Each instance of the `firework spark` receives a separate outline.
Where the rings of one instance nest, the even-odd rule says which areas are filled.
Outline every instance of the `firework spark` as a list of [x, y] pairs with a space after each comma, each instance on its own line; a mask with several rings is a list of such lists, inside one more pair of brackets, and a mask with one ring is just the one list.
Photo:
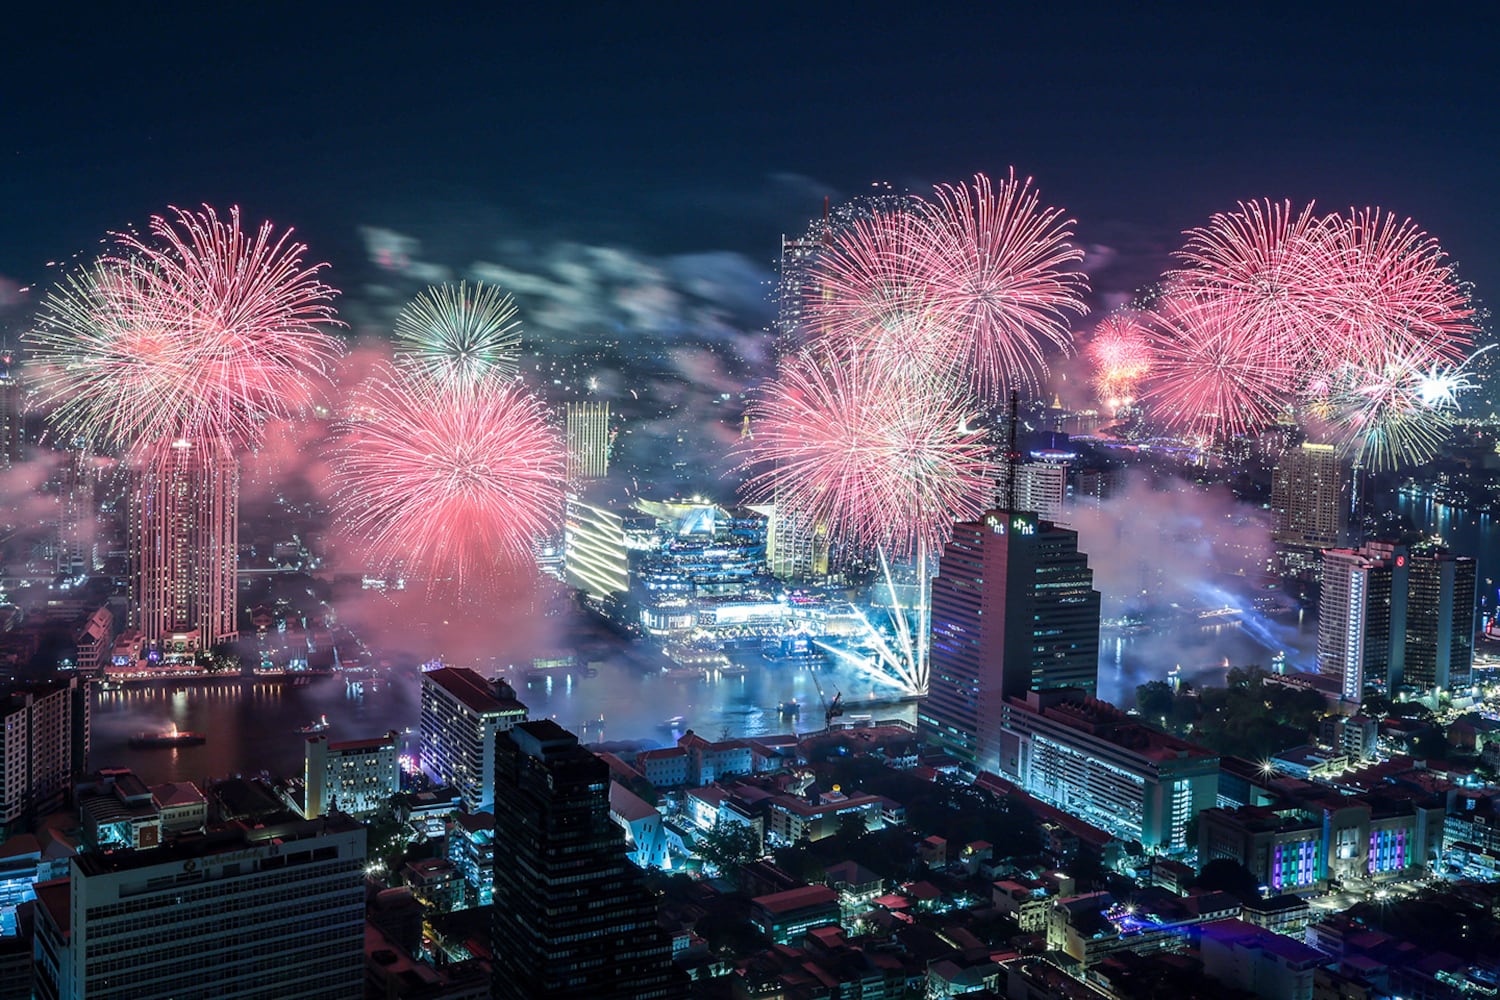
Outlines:
[[366, 543], [375, 563], [386, 569], [399, 564], [407, 573], [431, 581], [447, 580], [465, 586], [494, 576], [498, 568], [529, 562], [535, 540], [556, 525], [561, 509], [565, 460], [556, 434], [548, 423], [543, 405], [517, 382], [439, 385], [408, 371], [382, 370], [354, 393], [350, 418], [342, 424], [335, 452], [335, 514], [347, 533]]
[[1333, 379], [1326, 405], [1336, 420], [1344, 450], [1352, 456], [1355, 464], [1377, 470], [1393, 470], [1407, 465], [1420, 464], [1434, 458], [1450, 435], [1459, 407], [1459, 395], [1477, 387], [1468, 366], [1483, 350], [1458, 364], [1437, 360], [1425, 349], [1394, 349], [1380, 357], [1344, 366]]
[[518, 371], [517, 353], [521, 343], [521, 325], [513, 298], [495, 287], [477, 283], [472, 289], [462, 282], [456, 286], [451, 284], [433, 286], [418, 295], [401, 313], [396, 322], [397, 360], [437, 381], [473, 384], [489, 378], [512, 379]]
[[761, 469], [743, 487], [749, 496], [776, 503], [796, 516], [826, 527], [832, 540], [852, 549], [868, 551], [878, 547], [903, 555], [922, 549], [933, 551], [944, 540], [954, 520], [981, 514], [992, 497], [994, 471], [982, 433], [965, 427], [964, 420], [973, 410], [945, 380], [916, 378], [911, 371], [859, 353], [816, 346], [785, 360], [777, 377], [750, 406], [754, 437], [747, 439], [745, 466]]
[[1069, 266], [1083, 259], [1083, 251], [1069, 242], [1073, 223], [1060, 208], [1043, 207], [1030, 177], [1019, 181], [1013, 171], [996, 185], [985, 174], [976, 175], [972, 185], [938, 185], [934, 202], [923, 202], [923, 247], [918, 261], [948, 333], [956, 367], [971, 374], [975, 388], [983, 397], [998, 398], [1015, 385], [1034, 387], [1047, 369], [1046, 354], [1051, 350], [1070, 351], [1069, 317], [1086, 314], [1087, 277]]
[[1216, 433], [1241, 434], [1269, 423], [1286, 404], [1293, 377], [1284, 362], [1238, 320], [1233, 312], [1214, 300], [1177, 295], [1169, 296], [1145, 315], [1153, 357], [1150, 386], [1145, 394], [1159, 420], [1194, 437], [1211, 437]]
[[174, 209], [173, 218], [152, 217], [147, 236], [115, 234], [109, 252], [91, 267], [62, 281], [49, 295], [28, 339], [37, 362], [38, 400], [58, 434], [92, 448], [127, 450], [139, 444], [186, 439], [232, 450], [255, 445], [266, 422], [298, 412], [310, 402], [342, 345], [323, 329], [336, 324], [330, 300], [337, 292], [317, 279], [323, 265], [303, 266], [304, 245], [291, 240], [289, 231], [276, 237], [269, 222], [247, 233], [236, 207], [224, 221], [207, 205], [201, 213]]

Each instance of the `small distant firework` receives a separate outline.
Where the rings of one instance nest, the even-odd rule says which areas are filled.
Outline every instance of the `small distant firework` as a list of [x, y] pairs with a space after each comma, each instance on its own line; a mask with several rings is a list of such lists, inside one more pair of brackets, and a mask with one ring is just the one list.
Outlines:
[[1133, 313], [1121, 311], [1109, 314], [1097, 325], [1089, 341], [1086, 353], [1094, 372], [1094, 386], [1101, 401], [1114, 408], [1130, 404], [1138, 394], [1141, 385], [1151, 370], [1151, 347], [1140, 319]]
[[438, 382], [472, 384], [491, 378], [506, 380], [514, 377], [518, 370], [517, 354], [521, 343], [521, 325], [513, 298], [496, 287], [478, 283], [471, 288], [464, 282], [429, 287], [404, 308], [395, 323], [396, 359]]
[[946, 537], [954, 521], [979, 515], [993, 499], [994, 467], [982, 432], [965, 426], [973, 410], [949, 382], [936, 378], [920, 379], [908, 370], [859, 353], [817, 344], [785, 360], [775, 380], [763, 388], [749, 408], [755, 435], [745, 441], [744, 466], [760, 470], [743, 487], [748, 496], [775, 502], [809, 523], [826, 526], [831, 539], [854, 550], [885, 549], [899, 555], [935, 550]]
[[1030, 177], [1019, 181], [1013, 171], [996, 185], [984, 174], [977, 174], [971, 185], [938, 185], [935, 201], [923, 203], [923, 245], [919, 261], [951, 341], [954, 361], [960, 370], [970, 371], [976, 391], [988, 398], [1000, 398], [1013, 386], [1034, 387], [1047, 369], [1046, 352], [1070, 350], [1069, 317], [1085, 315], [1088, 281], [1082, 271], [1070, 267], [1083, 259], [1083, 251], [1071, 243], [1073, 221], [1061, 209], [1043, 206]]
[[374, 562], [384, 568], [400, 564], [407, 573], [433, 582], [448, 581], [467, 587], [495, 577], [501, 569], [531, 561], [534, 541], [556, 525], [561, 512], [565, 460], [558, 436], [548, 423], [543, 405], [518, 382], [440, 385], [414, 372], [386, 369], [367, 381], [354, 392], [349, 418], [341, 424], [334, 454], [335, 488], [334, 515], [348, 534], [366, 543]]
[[206, 205], [202, 213], [174, 209], [173, 217], [152, 217], [147, 236], [116, 234], [106, 255], [83, 271], [65, 278], [48, 296], [27, 340], [33, 349], [39, 404], [59, 435], [91, 449], [124, 449], [179, 439], [208, 442], [230, 451], [256, 444], [267, 420], [289, 416], [306, 406], [343, 346], [324, 329], [337, 324], [331, 302], [336, 291], [317, 279], [323, 265], [303, 266], [304, 245], [291, 240], [289, 231], [276, 237], [269, 222], [247, 233], [236, 207], [225, 221]]
[[1293, 377], [1284, 360], [1266, 349], [1266, 344], [1237, 321], [1237, 317], [1215, 300], [1170, 295], [1145, 315], [1153, 357], [1149, 387], [1145, 396], [1160, 421], [1193, 437], [1210, 438], [1218, 434], [1238, 435], [1264, 426], [1286, 407]]

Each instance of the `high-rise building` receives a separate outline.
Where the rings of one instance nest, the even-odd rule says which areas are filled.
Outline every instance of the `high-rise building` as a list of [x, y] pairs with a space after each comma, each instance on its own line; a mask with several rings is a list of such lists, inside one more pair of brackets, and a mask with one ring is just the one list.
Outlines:
[[37, 884], [35, 968], [38, 996], [50, 1000], [122, 1000], [151, 997], [203, 1000], [233, 997], [274, 997], [280, 1000], [360, 1000], [364, 994], [366, 830], [361, 824], [337, 814], [322, 819], [248, 825], [243, 823], [183, 837], [151, 849], [79, 854], [73, 858], [69, 878]]
[[569, 494], [566, 505], [564, 539], [564, 580], [596, 600], [627, 592], [630, 588], [630, 567], [624, 517], [608, 508], [591, 503], [578, 496]]
[[978, 521], [958, 523], [945, 548], [931, 587], [930, 693], [918, 709], [919, 722], [928, 739], [981, 770], [994, 770], [999, 753], [1001, 708], [1006, 698], [1054, 688], [1076, 688], [1092, 694], [1097, 684], [1100, 602], [1086, 555], [1077, 549], [1078, 534], [1030, 514], [992, 510]]
[[22, 390], [16, 374], [16, 360], [13, 352], [8, 349], [0, 349], [0, 468], [8, 468], [20, 461], [22, 437]]
[[830, 545], [826, 526], [783, 505], [772, 504], [757, 508], [768, 513], [766, 558], [768, 571], [778, 579], [795, 582], [812, 582], [828, 577], [830, 566]]
[[64, 577], [82, 577], [92, 572], [96, 564], [97, 494], [98, 476], [86, 452], [78, 451], [66, 454], [61, 467], [58, 498], [59, 506], [55, 551], [57, 572]]
[[86, 769], [90, 731], [87, 684], [75, 676], [66, 680], [0, 688], [0, 834], [17, 829], [27, 821], [64, 803], [72, 777]]
[[470, 812], [492, 811], [495, 793], [495, 736], [526, 720], [527, 707], [516, 699], [514, 690], [502, 681], [489, 681], [467, 668], [444, 667], [421, 674], [420, 767], [434, 780], [457, 790]]
[[[1034, 461], [1017, 464], [1014, 469], [1015, 489], [1013, 502], [1007, 504], [1016, 510], [1033, 512], [1043, 519], [1066, 527], [1065, 505], [1067, 496], [1068, 466], [1065, 462]], [[1010, 465], [1002, 464], [997, 494], [1004, 499], [1010, 496]]]
[[656, 900], [643, 884], [641, 872], [627, 858], [622, 830], [610, 818], [608, 766], [551, 719], [520, 723], [497, 740], [495, 838], [505, 849], [496, 853], [494, 889], [494, 997], [498, 1000], [648, 1000], [686, 995], [672, 962], [670, 939], [658, 925]]
[[565, 410], [566, 432], [566, 474], [569, 482], [603, 478], [607, 475], [610, 453], [610, 406], [608, 402], [581, 401], [568, 403]]
[[1001, 751], [993, 770], [1028, 793], [1091, 824], [1152, 849], [1186, 847], [1189, 823], [1203, 810], [1215, 806], [1218, 792], [1219, 758], [1209, 750], [1156, 730], [1081, 691], [1059, 689], [1006, 699], [999, 711]]
[[1413, 554], [1410, 560], [1406, 612], [1404, 674], [1392, 678], [1392, 685], [1427, 691], [1436, 687], [1447, 689], [1463, 688], [1470, 685], [1474, 646], [1476, 567], [1473, 559], [1439, 552], [1434, 554]]
[[381, 737], [343, 741], [329, 741], [325, 735], [310, 736], [305, 743], [304, 781], [305, 793], [303, 813], [309, 820], [334, 810], [359, 818], [376, 814], [400, 789], [399, 753], [400, 739], [398, 732], [392, 731]]
[[1386, 691], [1404, 672], [1409, 555], [1404, 547], [1373, 542], [1358, 549], [1326, 549], [1322, 555], [1321, 587], [1318, 622], [1318, 672], [1340, 679], [1343, 698], [1359, 703], [1367, 686]]
[[1272, 480], [1273, 539], [1284, 571], [1300, 575], [1309, 575], [1317, 569], [1319, 551], [1347, 544], [1351, 481], [1350, 469], [1333, 445], [1305, 443], [1284, 451], [1274, 468]]
[[238, 462], [222, 448], [179, 440], [146, 459], [134, 472], [131, 551], [137, 623], [143, 639], [166, 656], [185, 655], [237, 637]]

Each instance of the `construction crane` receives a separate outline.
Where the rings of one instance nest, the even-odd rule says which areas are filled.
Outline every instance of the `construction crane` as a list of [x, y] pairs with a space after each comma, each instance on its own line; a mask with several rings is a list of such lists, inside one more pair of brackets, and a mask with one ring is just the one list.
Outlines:
[[831, 729], [833, 719], [844, 714], [841, 691], [836, 689], [835, 696], [831, 703], [827, 700], [815, 673], [809, 667], [809, 673], [812, 677], [814, 685], [825, 713], [825, 729]]

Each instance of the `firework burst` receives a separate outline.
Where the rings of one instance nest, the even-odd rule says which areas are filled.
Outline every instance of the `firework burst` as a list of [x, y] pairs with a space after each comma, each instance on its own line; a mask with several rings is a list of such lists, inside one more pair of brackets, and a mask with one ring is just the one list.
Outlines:
[[330, 299], [337, 293], [317, 278], [323, 265], [303, 266], [305, 246], [275, 232], [269, 222], [247, 233], [236, 207], [225, 221], [206, 205], [202, 213], [174, 209], [173, 217], [152, 217], [147, 236], [117, 233], [107, 254], [91, 267], [62, 281], [49, 295], [28, 339], [37, 362], [38, 402], [59, 434], [91, 448], [127, 450], [139, 444], [186, 439], [232, 450], [255, 445], [267, 420], [288, 416], [308, 405], [342, 347], [324, 328], [336, 324]]
[[948, 381], [918, 378], [908, 369], [880, 363], [878, 358], [816, 345], [784, 361], [776, 379], [762, 390], [750, 408], [754, 436], [747, 441], [744, 466], [761, 470], [744, 485], [746, 495], [784, 507], [789, 513], [826, 527], [832, 540], [857, 551], [882, 548], [904, 556], [918, 550], [932, 551], [943, 542], [954, 520], [977, 516], [989, 505], [995, 473], [982, 432], [968, 429], [964, 419], [973, 412]]
[[971, 185], [938, 185], [934, 202], [923, 202], [923, 245], [917, 262], [939, 310], [957, 370], [970, 372], [976, 392], [996, 399], [1015, 385], [1033, 388], [1047, 369], [1046, 354], [1051, 350], [1070, 350], [1069, 318], [1088, 312], [1082, 297], [1089, 291], [1086, 275], [1070, 266], [1082, 260], [1084, 251], [1070, 243], [1072, 222], [1061, 209], [1043, 206], [1030, 178], [1018, 180], [1013, 170], [1007, 178], [994, 185], [986, 175], [978, 174]]
[[1274, 203], [1269, 200], [1241, 203], [1237, 212], [1214, 214], [1208, 226], [1187, 231], [1187, 244], [1175, 255], [1188, 266], [1169, 274], [1170, 282], [1187, 294], [1217, 302], [1243, 330], [1243, 336], [1258, 341], [1262, 351], [1284, 356], [1289, 364], [1297, 364], [1316, 350], [1326, 335], [1330, 287], [1338, 278], [1337, 270], [1330, 267], [1332, 230], [1327, 218], [1316, 214], [1312, 203], [1295, 213], [1289, 201]]
[[531, 561], [534, 540], [556, 525], [561, 509], [565, 463], [558, 437], [548, 423], [544, 406], [518, 383], [438, 384], [410, 372], [386, 369], [356, 389], [349, 418], [341, 424], [334, 454], [335, 515], [347, 533], [365, 543], [375, 563], [386, 569], [399, 564], [407, 573], [431, 581], [451, 581], [463, 586], [494, 577], [499, 569]]
[[418, 295], [402, 312], [395, 323], [396, 359], [438, 382], [472, 384], [491, 378], [512, 379], [518, 372], [517, 354], [521, 343], [521, 325], [513, 298], [495, 287], [477, 283], [472, 289], [463, 283], [432, 286]]
[[1459, 408], [1459, 394], [1477, 388], [1468, 366], [1483, 350], [1457, 364], [1437, 359], [1431, 352], [1419, 349], [1393, 349], [1382, 356], [1342, 367], [1332, 379], [1325, 406], [1336, 422], [1341, 445], [1357, 465], [1380, 471], [1426, 462], [1435, 457], [1450, 434]]
[[1100, 399], [1113, 406], [1126, 405], [1133, 400], [1151, 369], [1151, 347], [1140, 319], [1131, 312], [1116, 312], [1105, 317], [1095, 328], [1086, 352], [1094, 372], [1094, 384]]
[[1241, 434], [1269, 423], [1286, 403], [1293, 377], [1285, 362], [1240, 322], [1233, 312], [1214, 300], [1171, 294], [1145, 315], [1153, 358], [1149, 388], [1145, 394], [1159, 420], [1194, 437], [1211, 437], [1216, 433]]
[[1458, 280], [1438, 242], [1409, 219], [1399, 220], [1395, 215], [1374, 207], [1330, 218], [1331, 235], [1328, 269], [1337, 278], [1328, 290], [1328, 326], [1341, 361], [1425, 352], [1449, 362], [1461, 361], [1476, 332], [1475, 314], [1466, 289]]

